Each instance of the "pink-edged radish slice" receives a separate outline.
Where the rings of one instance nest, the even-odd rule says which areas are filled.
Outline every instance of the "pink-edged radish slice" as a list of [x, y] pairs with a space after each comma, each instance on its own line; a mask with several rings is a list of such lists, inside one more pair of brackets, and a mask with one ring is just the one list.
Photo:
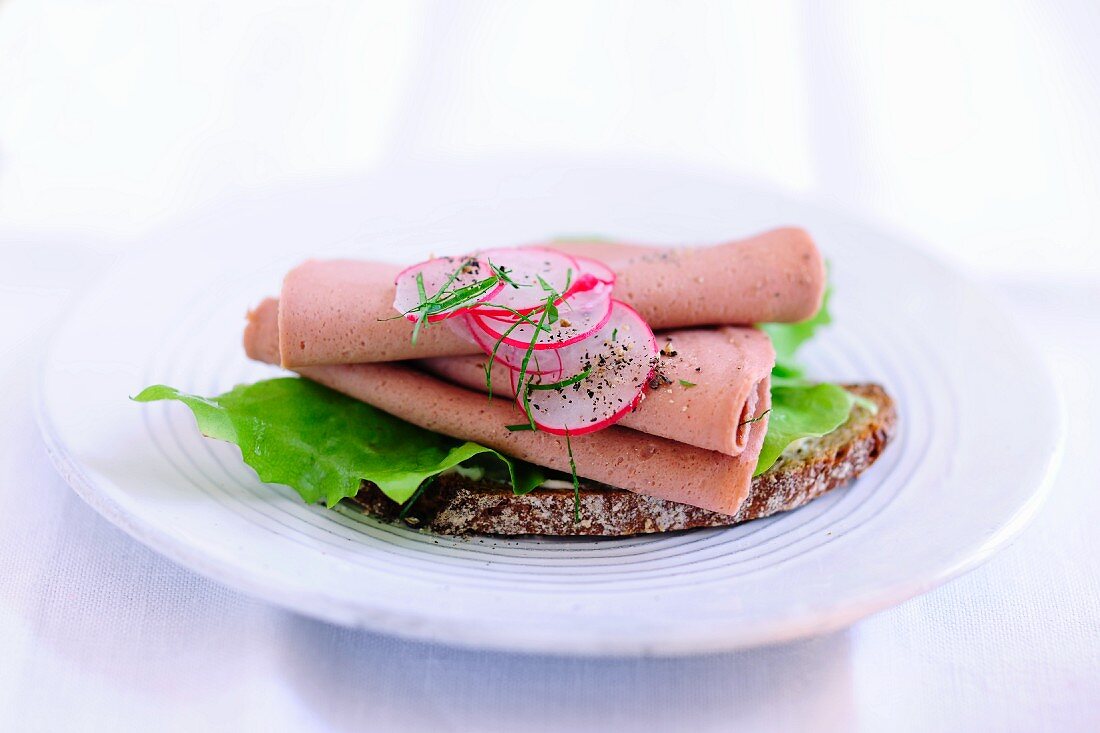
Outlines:
[[606, 283], [590, 273], [585, 272], [581, 272], [578, 276], [574, 277], [569, 290], [565, 293], [564, 297], [555, 302], [555, 306], [576, 294], [586, 292], [595, 288], [602, 288], [609, 291], [612, 286], [610, 283]]
[[543, 309], [527, 314], [526, 319], [485, 317], [478, 310], [470, 315], [471, 320], [495, 343], [499, 341], [506, 345], [521, 349], [548, 350], [558, 349], [580, 342], [600, 329], [612, 315], [610, 289], [603, 285], [593, 289], [573, 294], [556, 306], [558, 319], [550, 323]]
[[[562, 378], [565, 372], [562, 359], [555, 349], [548, 351], [532, 351], [530, 356], [527, 360], [526, 373], [539, 376], [545, 381], [555, 381]], [[523, 362], [527, 352], [526, 348], [521, 349], [503, 344], [497, 347], [495, 355], [491, 355], [492, 345], [489, 349], [490, 357], [496, 363], [500, 363], [507, 367], [513, 374], [518, 373], [524, 369]]]
[[[519, 348], [502, 343], [498, 345], [479, 327], [475, 325], [471, 316], [448, 321], [460, 335], [476, 344], [484, 353], [496, 363], [502, 364], [514, 373], [523, 369], [523, 362], [528, 347]], [[563, 373], [563, 361], [556, 351], [542, 351], [537, 353], [533, 352], [527, 363], [527, 373], [544, 377], [551, 380], [560, 378]]]
[[[564, 378], [565, 373], [562, 359], [555, 349], [548, 351], [532, 351], [525, 372], [533, 376], [537, 376], [543, 381], [556, 381]], [[507, 366], [512, 376], [514, 394], [516, 377], [523, 369], [523, 361], [527, 351], [502, 344], [497, 350], [494, 362], [499, 362]]]
[[483, 344], [484, 340], [479, 330], [474, 325], [467, 313], [462, 313], [451, 319], [447, 319], [446, 324], [455, 334], [459, 336], [465, 341], [476, 345], [480, 348], [484, 349]]
[[444, 297], [462, 288], [484, 284], [486, 289], [463, 303], [454, 307], [442, 309], [428, 314], [427, 321], [433, 323], [453, 317], [468, 310], [472, 305], [495, 297], [504, 288], [504, 282], [497, 280], [489, 281], [495, 274], [482, 258], [461, 256], [436, 258], [408, 267], [395, 277], [396, 294], [393, 306], [410, 321], [415, 322], [421, 317], [416, 308], [422, 303], [418, 278], [422, 278], [425, 298], [432, 298], [441, 292]]
[[581, 286], [590, 288], [598, 282], [594, 277], [580, 281], [581, 271], [571, 256], [551, 250], [539, 248], [496, 249], [479, 252], [478, 257], [504, 271], [514, 284], [507, 283], [491, 300], [477, 306], [476, 311], [480, 316], [513, 317], [515, 312], [527, 313], [542, 309], [552, 291], [559, 294], [559, 301], [569, 292], [577, 292]]
[[560, 435], [583, 435], [612, 425], [633, 409], [640, 399], [658, 360], [657, 342], [648, 324], [630, 307], [619, 301], [613, 301], [611, 317], [600, 329], [581, 342], [560, 350], [566, 364], [575, 363], [577, 368], [569, 379], [558, 379], [551, 382], [537, 376], [527, 380], [527, 387], [522, 387], [516, 401], [524, 409], [524, 393], [534, 424], [542, 431]]
[[597, 281], [606, 285], [614, 285], [616, 278], [614, 271], [606, 264], [598, 260], [586, 257], [573, 255], [573, 258], [583, 276], [588, 275], [594, 277]]

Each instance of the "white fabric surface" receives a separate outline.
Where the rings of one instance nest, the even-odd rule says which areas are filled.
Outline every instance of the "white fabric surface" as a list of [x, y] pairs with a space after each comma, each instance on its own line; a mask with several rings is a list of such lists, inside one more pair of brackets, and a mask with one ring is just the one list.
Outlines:
[[678, 728], [700, 730], [1088, 730], [1100, 717], [1100, 575], [1093, 560], [1100, 552], [1100, 495], [1092, 447], [1100, 438], [1100, 401], [1091, 381], [1100, 350], [1095, 337], [1100, 315], [1100, 288], [1016, 284], [1002, 287], [1046, 347], [1069, 400], [1069, 453], [1051, 499], [1022, 538], [983, 567], [936, 591], [831, 636], [781, 647], [686, 660], [577, 660], [463, 651], [342, 629], [273, 608], [203, 579], [141, 547], [86, 506], [52, 470], [34, 425], [30, 395], [45, 332], [88, 276], [108, 263], [67, 244], [36, 243], [10, 248], [0, 283], [0, 316], [7, 325], [0, 376], [0, 503], [0, 717], [0, 730], [192, 730], [522, 730]]
[[[0, 415], [0, 730], [558, 730], [563, 729], [1094, 730], [1100, 727], [1100, 482], [1094, 468], [1100, 425], [1095, 366], [1100, 356], [1100, 269], [1097, 195], [1100, 191], [1100, 14], [1095, 3], [923, 3], [887, 10], [874, 0], [846, 3], [321, 3], [302, 0], [166, 3], [9, 0], [0, 12]], [[86, 507], [51, 469], [33, 424], [32, 389], [46, 334], [89, 281], [154, 227], [235, 191], [254, 191], [403, 160], [493, 155], [552, 151], [703, 163], [825, 198], [921, 235], [944, 256], [997, 285], [1050, 356], [1070, 410], [1067, 456], [1051, 500], [1023, 537], [985, 566], [945, 587], [828, 637], [771, 649], [688, 660], [585, 661], [459, 651], [328, 626], [258, 603], [173, 565], [134, 542]]]

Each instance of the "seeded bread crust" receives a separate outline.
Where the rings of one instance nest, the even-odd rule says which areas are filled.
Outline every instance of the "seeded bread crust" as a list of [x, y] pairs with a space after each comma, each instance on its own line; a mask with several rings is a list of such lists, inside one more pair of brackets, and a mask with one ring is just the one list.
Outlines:
[[574, 498], [572, 489], [537, 489], [523, 496], [515, 496], [507, 486], [494, 482], [470, 480], [454, 474], [442, 476], [416, 503], [403, 520], [398, 519], [400, 507], [367, 481], [351, 502], [365, 513], [387, 521], [404, 521], [410, 527], [445, 535], [487, 534], [494, 535], [623, 536], [706, 527], [728, 526], [799, 507], [828, 491], [851, 482], [875, 462], [895, 433], [897, 417], [895, 404], [882, 387], [870, 384], [846, 385], [846, 389], [877, 404], [877, 413], [857, 404], [848, 422], [825, 437], [807, 440], [794, 450], [787, 451], [768, 472], [754, 478], [748, 496], [736, 515], [731, 516], [581, 480], [581, 522], [574, 522]]

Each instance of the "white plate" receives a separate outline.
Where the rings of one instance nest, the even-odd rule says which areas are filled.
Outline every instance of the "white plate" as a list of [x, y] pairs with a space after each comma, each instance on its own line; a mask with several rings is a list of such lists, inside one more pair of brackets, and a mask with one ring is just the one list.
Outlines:
[[[607, 654], [708, 652], [773, 642], [832, 630], [924, 591], [976, 565], [1020, 531], [1041, 502], [1061, 446], [1061, 411], [1045, 368], [998, 308], [951, 270], [892, 236], [834, 213], [703, 173], [610, 166], [596, 170], [527, 161], [411, 169], [366, 180], [320, 183], [289, 194], [239, 201], [162, 234], [148, 251], [119, 265], [72, 314], [58, 333], [45, 365], [39, 404], [42, 428], [56, 465], [85, 500], [137, 539], [204, 575], [297, 611], [331, 621], [455, 644], [557, 653]], [[282, 273], [300, 258], [337, 253], [409, 262], [435, 252], [530, 241], [561, 234], [596, 233], [652, 242], [714, 242], [790, 222], [809, 227], [832, 262], [836, 324], [806, 351], [807, 360], [820, 377], [884, 383], [900, 405], [900, 434], [875, 467], [849, 489], [836, 491], [799, 510], [734, 528], [615, 540], [511, 540], [438, 538], [305, 504], [288, 488], [262, 484], [241, 462], [236, 447], [199, 438], [189, 412], [180, 404], [139, 405], [126, 398], [154, 382], [208, 395], [278, 372], [246, 360], [239, 345], [244, 311], [263, 296], [276, 293]]]

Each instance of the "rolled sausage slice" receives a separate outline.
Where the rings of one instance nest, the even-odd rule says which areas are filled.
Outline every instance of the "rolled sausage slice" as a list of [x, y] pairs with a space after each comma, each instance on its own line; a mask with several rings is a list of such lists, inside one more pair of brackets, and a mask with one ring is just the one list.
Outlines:
[[[405, 365], [377, 363], [368, 364], [312, 366], [295, 368], [303, 376], [369, 404], [423, 428], [461, 439], [476, 442], [528, 462], [565, 472], [571, 470], [565, 438], [542, 432], [509, 432], [504, 426], [515, 422], [516, 414], [508, 401], [486, 399], [483, 394], [457, 386]], [[734, 515], [746, 497], [765, 431], [753, 430], [741, 455], [731, 456], [616, 426], [570, 440], [578, 474], [591, 480], [643, 494]], [[270, 363], [279, 363], [279, 339], [275, 300], [268, 300], [251, 313], [244, 340], [249, 357]]]
[[656, 330], [712, 325], [747, 325], [769, 322], [797, 322], [812, 317], [821, 305], [826, 279], [822, 255], [807, 232], [798, 228], [780, 228], [747, 239], [715, 246], [666, 248], [607, 242], [555, 242], [545, 246], [561, 251], [603, 261], [616, 273], [615, 297], [631, 305]]
[[[752, 423], [753, 418], [768, 408], [770, 401], [770, 373], [775, 361], [775, 353], [769, 338], [760, 331], [745, 327], [725, 327], [714, 329], [695, 329], [664, 332], [657, 334], [662, 350], [657, 374], [636, 410], [622, 418], [617, 425], [733, 456], [743, 453], [753, 431], [766, 431], [766, 418]], [[485, 368], [489, 357], [479, 355], [425, 359], [419, 362], [423, 369], [456, 384], [483, 392], [487, 390]], [[492, 372], [493, 392], [515, 396], [511, 369], [495, 361]]]
[[416, 345], [411, 342], [413, 325], [396, 312], [393, 306], [395, 293], [394, 278], [403, 268], [386, 263], [351, 260], [310, 260], [296, 267], [285, 276], [278, 307], [279, 341], [281, 364], [287, 367], [322, 364], [336, 364], [401, 360], [422, 356], [477, 353], [477, 347], [457, 335], [445, 324], [435, 324], [421, 329]]
[[[654, 330], [713, 325], [747, 325], [764, 322], [795, 322], [811, 317], [819, 307], [826, 282], [822, 257], [806, 231], [789, 228], [770, 231], [752, 238], [711, 247], [659, 249], [625, 244], [562, 242], [547, 245], [566, 252], [605, 260], [617, 274], [614, 296], [633, 306]], [[413, 326], [394, 311], [394, 278], [401, 268], [383, 263], [348, 260], [309, 261], [292, 270], [284, 280], [279, 306], [280, 362], [287, 367], [400, 360], [477, 353], [477, 348], [441, 323], [422, 330], [415, 345], [411, 341]]]

